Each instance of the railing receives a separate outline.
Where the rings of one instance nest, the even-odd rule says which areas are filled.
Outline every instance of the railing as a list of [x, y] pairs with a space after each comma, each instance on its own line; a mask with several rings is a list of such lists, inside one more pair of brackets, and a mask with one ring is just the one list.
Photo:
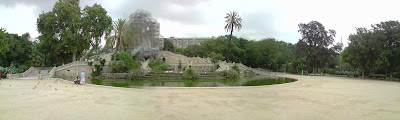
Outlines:
[[35, 68], [34, 67], [30, 67], [29, 69], [22, 73], [22, 77], [24, 77], [30, 73], [31, 72], [33, 72], [31, 71]]
[[47, 77], [50, 78], [54, 77], [55, 72], [57, 69], [57, 67], [53, 67], [51, 71], [49, 73]]
[[23, 76], [23, 74], [21, 73], [17, 73], [19, 74], [7, 74], [7, 79], [17, 79]]
[[[88, 65], [88, 61], [77, 61], [70, 63], [57, 67], [57, 70], [56, 68], [55, 72], [67, 69], [72, 67], [79, 66], [84, 66]], [[101, 64], [100, 63], [99, 61], [93, 61], [93, 65], [97, 64]], [[105, 66], [109, 66], [108, 65], [110, 62], [111, 61], [107, 61], [105, 64]]]

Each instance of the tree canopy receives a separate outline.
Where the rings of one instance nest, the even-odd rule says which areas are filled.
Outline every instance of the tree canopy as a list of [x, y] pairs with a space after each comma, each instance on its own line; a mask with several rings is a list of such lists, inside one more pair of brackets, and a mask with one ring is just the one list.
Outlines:
[[[40, 49], [44, 49], [42, 53], [46, 53], [45, 57], [48, 58], [47, 65], [53, 65], [56, 63], [72, 60], [71, 61], [75, 61], [77, 54], [81, 54], [83, 50], [89, 49], [92, 38], [95, 41], [93, 46], [97, 47], [100, 38], [104, 33], [107, 28], [111, 25], [111, 18], [105, 14], [108, 13], [98, 4], [93, 5], [92, 7], [86, 6], [84, 10], [82, 11], [79, 5], [79, 0], [58, 0], [53, 7], [52, 11], [40, 14], [37, 20], [37, 28], [39, 32]], [[73, 60], [69, 59], [72, 54], [72, 59]]]
[[317, 69], [325, 67], [327, 65], [327, 61], [334, 59], [334, 50], [329, 48], [333, 44], [334, 38], [336, 33], [335, 30], [329, 29], [330, 30], [325, 30], [325, 28], [322, 24], [317, 21], [312, 21], [308, 23], [303, 23], [299, 24], [299, 31], [303, 38], [299, 40], [297, 44], [297, 52], [303, 56], [305, 56], [307, 63], [312, 69], [312, 70], [315, 75]]

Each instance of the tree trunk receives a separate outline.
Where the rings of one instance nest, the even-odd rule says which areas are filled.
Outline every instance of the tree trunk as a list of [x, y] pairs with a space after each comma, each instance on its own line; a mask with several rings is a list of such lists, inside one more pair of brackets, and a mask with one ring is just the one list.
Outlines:
[[314, 77], [316, 74], [316, 73], [314, 65], [313, 64], [313, 68], [312, 66]]
[[226, 55], [227, 61], [228, 62], [230, 62], [229, 55], [230, 57], [230, 53], [231, 41], [233, 29], [233, 25], [232, 23], [232, 27], [230, 35], [228, 47], [227, 52], [227, 57]]
[[116, 49], [114, 53], [114, 57], [113, 61], [115, 62], [116, 61], [117, 53], [120, 43], [120, 36], [117, 41]]
[[393, 72], [390, 72], [390, 75], [389, 80], [392, 81], [393, 81]]
[[366, 69], [362, 68], [362, 78], [365, 78], [365, 70]]
[[73, 52], [72, 62], [75, 62], [76, 60], [76, 52]]

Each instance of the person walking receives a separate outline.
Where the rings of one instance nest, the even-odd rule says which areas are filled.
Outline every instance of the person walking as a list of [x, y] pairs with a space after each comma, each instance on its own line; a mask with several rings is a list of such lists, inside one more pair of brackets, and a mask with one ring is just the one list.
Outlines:
[[81, 83], [85, 83], [85, 74], [82, 70], [81, 75]]

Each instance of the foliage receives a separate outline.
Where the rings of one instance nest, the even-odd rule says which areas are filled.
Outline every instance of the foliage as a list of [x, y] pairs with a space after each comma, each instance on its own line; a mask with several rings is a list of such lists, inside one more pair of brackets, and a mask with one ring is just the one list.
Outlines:
[[12, 67], [0, 67], [1, 77], [4, 78], [5, 78], [7, 74], [14, 74], [18, 72], [19, 70], [14, 66], [10, 66]]
[[[117, 54], [118, 50], [118, 49], [122, 49], [126, 52], [134, 46], [134, 42], [138, 39], [137, 38], [135, 34], [135, 29], [131, 26], [128, 25], [128, 21], [125, 19], [118, 19], [118, 20], [113, 22], [113, 26], [114, 27], [110, 28], [114, 34], [115, 35], [109, 36], [113, 33], [109, 32], [107, 36], [106, 46], [111, 48], [115, 48], [114, 55]], [[114, 57], [114, 61], [116, 61], [116, 57]]]
[[184, 53], [185, 56], [192, 57], [206, 57], [207, 53], [207, 52], [204, 48], [199, 45], [190, 45], [186, 47]]
[[185, 50], [185, 48], [174, 47], [174, 53], [181, 54], [183, 55]]
[[[241, 63], [246, 63], [247, 58], [246, 53], [246, 47], [249, 42], [248, 40], [241, 38], [237, 38], [234, 36], [232, 36], [231, 50], [229, 51], [233, 54], [230, 55], [230, 60]], [[226, 55], [227, 47], [229, 42], [228, 35], [224, 36], [220, 36], [215, 39], [209, 40], [201, 43], [201, 46], [204, 47], [205, 50], [207, 50], [207, 55], [212, 52], [219, 53], [223, 55]]]
[[40, 50], [39, 46], [40, 48], [38, 41], [35, 41], [32, 46], [32, 49], [30, 57], [32, 59], [33, 65], [33, 66], [38, 67], [38, 66], [42, 66], [42, 65], [44, 62], [44, 54], [41, 52], [40, 52], [39, 48]]
[[240, 72], [240, 71], [239, 67], [235, 64], [232, 68], [234, 70], [238, 72], [239, 74]]
[[130, 73], [129, 76], [130, 79], [143, 78], [145, 77], [145, 74], [142, 70], [138, 69], [132, 69], [134, 70], [130, 70], [129, 73]]
[[39, 32], [40, 48], [42, 53], [45, 53], [45, 66], [49, 66], [58, 65], [65, 61], [67, 62], [76, 60], [76, 56], [82, 53], [82, 51], [90, 47], [91, 39], [95, 38], [99, 39], [99, 36], [102, 36], [104, 28], [107, 28], [107, 22], [102, 22], [104, 18], [109, 17], [103, 13], [107, 13], [100, 7], [102, 6], [96, 4], [92, 7], [86, 7], [82, 12], [79, 4], [79, 0], [60, 0], [54, 4], [52, 11], [40, 14], [37, 20], [37, 29]]
[[83, 15], [82, 22], [84, 27], [85, 32], [89, 33], [90, 38], [95, 41], [92, 41], [92, 45], [94, 49], [96, 54], [98, 53], [97, 51], [99, 50], [98, 47], [101, 41], [101, 37], [107, 32], [107, 28], [111, 27], [112, 23], [112, 21], [111, 17], [107, 15], [107, 11], [100, 5], [96, 3], [92, 7], [88, 6], [84, 7], [82, 15]]
[[211, 60], [213, 63], [218, 63], [216, 62], [221, 61], [225, 59], [225, 57], [220, 53], [219, 53], [212, 52], [208, 54], [208, 56]]
[[106, 62], [106, 60], [102, 58], [101, 57], [100, 62], [101, 66], [104, 66]]
[[225, 29], [228, 33], [230, 31], [231, 33], [230, 34], [228, 47], [226, 56], [228, 63], [230, 60], [230, 50], [231, 46], [232, 32], [233, 32], [235, 28], [236, 29], [239, 31], [242, 27], [242, 20], [241, 18], [236, 11], [232, 11], [232, 12], [226, 14], [225, 19], [226, 19], [225, 22], [227, 23], [225, 27]]
[[168, 70], [171, 66], [168, 64], [158, 61], [152, 61], [148, 64], [151, 69], [156, 70]]
[[30, 36], [29, 33], [26, 33], [21, 36], [19, 36], [16, 34], [5, 33], [7, 36], [8, 47], [4, 57], [0, 57], [3, 59], [5, 57], [6, 57], [5, 60], [0, 61], [0, 64], [2, 64], [2, 66], [12, 66], [19, 67], [19, 66], [24, 64], [27, 61], [31, 61], [30, 57], [32, 48], [31, 46], [33, 42], [29, 41]]
[[108, 66], [114, 70], [114, 73], [127, 73], [129, 70], [136, 69], [140, 66], [139, 65], [138, 61], [135, 61], [132, 56], [131, 57], [128, 53], [124, 52], [118, 52], [116, 59], [117, 59], [117, 62], [111, 62]]
[[6, 63], [3, 62], [6, 62], [6, 55], [5, 55], [6, 53], [9, 49], [8, 40], [7, 36], [6, 31], [4, 28], [0, 28], [0, 66], [5, 66]]
[[240, 77], [238, 71], [237, 71], [233, 69], [229, 69], [231, 70], [226, 70], [223, 72], [223, 76], [225, 76], [227, 78], [232, 79], [236, 79]]
[[379, 55], [379, 43], [373, 41], [376, 39], [379, 39], [383, 36], [380, 36], [365, 28], [357, 28], [357, 33], [355, 34], [350, 35], [349, 38], [350, 42], [348, 47], [346, 47], [344, 51], [342, 56], [344, 62], [350, 63], [353, 67], [360, 66], [362, 71], [362, 75], [364, 78], [364, 76], [366, 69], [372, 69], [373, 67], [376, 63], [378, 59], [377, 59]]
[[248, 65], [252, 67], [257, 67], [273, 69], [277, 69], [276, 62], [276, 60], [279, 56], [278, 46], [276, 41], [275, 40], [270, 38], [271, 39], [266, 39], [259, 41], [250, 41], [246, 49], [246, 52], [248, 59], [246, 60]]
[[92, 76], [100, 76], [102, 72], [103, 68], [102, 69], [103, 66], [97, 64], [93, 66], [95, 66], [95, 69], [92, 69]]
[[164, 46], [163, 50], [168, 51], [174, 52], [174, 47], [173, 43], [169, 40], [165, 38], [164, 39]]
[[89, 61], [88, 64], [90, 66], [92, 66], [93, 62], [91, 61]]
[[186, 69], [182, 77], [183, 79], [192, 80], [198, 79], [200, 76], [200, 74], [195, 70], [191, 68], [187, 68], [189, 69]]
[[379, 24], [372, 25], [373, 29], [376, 34], [379, 34], [376, 36], [382, 36], [381, 38], [377, 38], [377, 42], [374, 44], [379, 43], [377, 44], [382, 43], [381, 48], [381, 54], [382, 60], [386, 62], [387, 63], [385, 67], [386, 67], [388, 71], [390, 76], [390, 80], [393, 80], [393, 74], [400, 65], [400, 22], [398, 21], [385, 21], [387, 22], [382, 22]]
[[326, 67], [326, 63], [333, 59], [335, 55], [335, 53], [334, 49], [330, 49], [329, 46], [333, 45], [334, 38], [336, 33], [335, 30], [329, 29], [331, 30], [326, 31], [324, 26], [320, 23], [316, 21], [312, 21], [306, 24], [303, 23], [299, 24], [299, 31], [303, 38], [299, 40], [297, 44], [297, 52], [303, 56], [306, 57], [307, 64], [311, 67], [314, 74], [315, 74], [317, 69], [320, 68]]

